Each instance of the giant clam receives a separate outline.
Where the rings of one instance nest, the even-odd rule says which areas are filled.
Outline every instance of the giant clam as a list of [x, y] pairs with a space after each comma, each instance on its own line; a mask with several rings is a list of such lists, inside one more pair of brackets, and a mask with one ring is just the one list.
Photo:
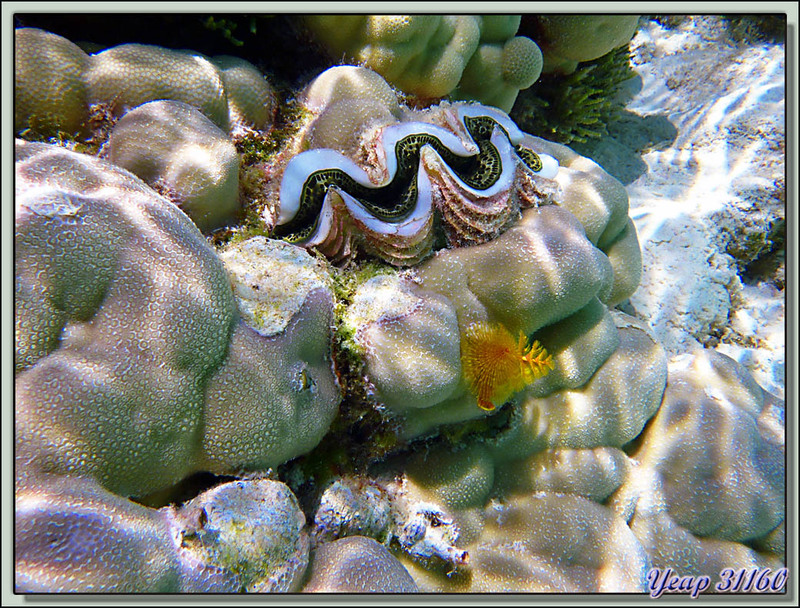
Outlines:
[[558, 170], [558, 161], [549, 155], [539, 154], [521, 144], [525, 134], [500, 110], [478, 104], [444, 104], [421, 111], [407, 111], [402, 121], [369, 127], [362, 133], [357, 159], [328, 148], [307, 149], [287, 161], [278, 186], [279, 210], [274, 234], [296, 244], [315, 248], [336, 262], [348, 261], [360, 250], [398, 266], [413, 265], [430, 254], [434, 247], [436, 226], [440, 226], [448, 247], [481, 243], [495, 238], [519, 219], [521, 208], [551, 202], [557, 187], [553, 180]]

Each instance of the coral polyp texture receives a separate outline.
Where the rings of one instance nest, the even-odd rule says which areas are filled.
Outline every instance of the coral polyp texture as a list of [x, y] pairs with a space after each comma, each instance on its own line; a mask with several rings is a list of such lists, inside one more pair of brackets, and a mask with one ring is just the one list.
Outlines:
[[[221, 262], [189, 218], [132, 175], [105, 162], [51, 145], [17, 142], [16, 241], [17, 245], [15, 299], [18, 311], [16, 330], [17, 466], [22, 480], [45, 473], [88, 475], [123, 495], [142, 495], [170, 485], [199, 467], [221, 473], [244, 464], [236, 450], [243, 450], [251, 462], [271, 467], [296, 454], [301, 443], [309, 449], [320, 439], [336, 412], [340, 393], [329, 361], [331, 293], [321, 288], [311, 291], [283, 332], [267, 339], [239, 320], [229, 278]], [[255, 428], [248, 419], [252, 416], [263, 420]], [[234, 403], [240, 414], [230, 415]]]
[[628, 43], [636, 32], [639, 20], [639, 15], [539, 15], [526, 18], [525, 31], [534, 37], [544, 56], [544, 72], [572, 73], [579, 63], [589, 61], [605, 55], [614, 49]]
[[475, 100], [495, 106], [509, 112], [520, 90], [527, 88], [538, 78], [542, 68], [542, 55], [535, 43], [527, 37], [515, 36], [520, 24], [520, 17], [509, 15], [472, 15], [450, 16], [428, 15], [314, 15], [303, 19], [307, 28], [332, 56], [364, 65], [380, 74], [390, 83], [404, 92], [426, 100], [452, 95], [456, 99]]
[[[304, 527], [304, 516], [287, 485], [271, 480], [236, 481], [222, 484], [199, 495], [181, 507], [170, 506], [158, 510], [147, 508], [102, 489], [91, 480], [62, 478], [45, 481], [37, 488], [27, 489], [17, 494], [16, 535], [16, 591], [21, 592], [48, 593], [126, 593], [269, 592], [298, 590], [309, 559], [309, 543]], [[53, 538], [59, 539], [54, 550]]]
[[387, 548], [371, 538], [362, 536], [350, 536], [323, 545], [314, 553], [310, 569], [309, 580], [303, 588], [303, 592], [320, 593], [413, 593], [417, 591], [417, 587], [412, 577]]
[[519, 351], [510, 385], [494, 396], [499, 406], [532, 379], [531, 390], [543, 396], [558, 389], [582, 386], [619, 345], [618, 331], [603, 302], [613, 283], [613, 271], [608, 258], [587, 239], [579, 220], [557, 205], [526, 209], [521, 220], [498, 238], [482, 245], [444, 250], [404, 275], [376, 277], [358, 287], [344, 316], [345, 326], [353, 337], [355, 349], [363, 353], [364, 373], [376, 399], [403, 418], [403, 435], [413, 438], [440, 425], [479, 417], [484, 413], [477, 403], [486, 396], [469, 390], [474, 360], [488, 356], [486, 349], [497, 346], [493, 343], [473, 345], [482, 350], [473, 353], [469, 327], [482, 323], [500, 323], [510, 335], [511, 345], [517, 350], [520, 331], [528, 340], [542, 335], [541, 346], [552, 354], [553, 371], [537, 379], [520, 368], [527, 353]]
[[46, 135], [55, 135], [60, 131], [75, 135], [85, 130], [88, 116], [88, 93], [84, 75], [90, 63], [90, 58], [83, 50], [65, 38], [34, 28], [22, 28], [15, 31], [15, 83], [14, 130], [20, 132], [28, 129]]
[[116, 165], [132, 172], [180, 206], [202, 231], [215, 228], [232, 219], [239, 207], [239, 158], [235, 147], [225, 132], [192, 106], [179, 101], [153, 101], [141, 105], [126, 113], [111, 130], [105, 153], [107, 158]]
[[609, 498], [609, 505], [627, 519], [632, 530], [650, 555], [654, 567], [671, 567], [689, 575], [710, 577], [712, 583], [719, 581], [725, 567], [781, 569], [785, 547], [784, 407], [782, 402], [760, 388], [742, 366], [726, 356], [713, 351], [699, 351], [672, 359], [669, 381], [660, 410], [642, 435], [637, 451], [632, 454], [634, 465], [626, 482]]
[[[327, 68], [279, 107], [273, 88], [255, 66], [239, 58], [126, 43], [90, 55], [62, 37], [34, 28], [17, 29], [15, 126], [16, 140], [15, 247], [15, 582], [16, 592], [192, 593], [647, 592], [652, 567], [718, 580], [722, 568], [783, 568], [787, 544], [784, 407], [736, 362], [710, 349], [670, 358], [644, 319], [626, 314], [642, 274], [642, 257], [625, 187], [595, 162], [564, 146], [524, 132], [505, 114], [517, 91], [534, 81], [543, 59], [514, 16], [338, 16], [304, 19], [326, 45], [363, 63]], [[625, 42], [635, 17], [549, 19], [544, 65], [568, 71], [568, 46], [584, 57]]]
[[70, 135], [88, 133], [95, 115], [106, 113], [118, 119], [133, 108], [150, 101], [167, 100], [183, 102], [197, 109], [222, 130], [269, 129], [274, 115], [276, 103], [273, 87], [253, 65], [242, 59], [225, 56], [209, 58], [199, 53], [141, 44], [122, 44], [90, 55], [63, 37], [34, 28], [15, 29], [15, 91], [18, 101], [15, 111], [15, 129], [18, 133], [27, 128], [40, 135], [50, 136], [62, 131]]

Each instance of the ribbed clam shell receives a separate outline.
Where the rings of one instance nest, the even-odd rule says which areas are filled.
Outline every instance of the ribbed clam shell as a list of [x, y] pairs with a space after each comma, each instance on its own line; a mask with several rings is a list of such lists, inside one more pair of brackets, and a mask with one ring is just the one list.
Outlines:
[[525, 134], [500, 110], [476, 104], [443, 105], [417, 114], [410, 120], [384, 126], [362, 138], [363, 166], [335, 150], [311, 149], [292, 158], [283, 170], [279, 193], [280, 210], [276, 234], [305, 247], [314, 247], [338, 264], [362, 251], [398, 266], [414, 265], [433, 250], [435, 217], [439, 217], [449, 246], [476, 244], [495, 238], [519, 218], [520, 208], [551, 201], [548, 193], [559, 163], [553, 158], [519, 146]]

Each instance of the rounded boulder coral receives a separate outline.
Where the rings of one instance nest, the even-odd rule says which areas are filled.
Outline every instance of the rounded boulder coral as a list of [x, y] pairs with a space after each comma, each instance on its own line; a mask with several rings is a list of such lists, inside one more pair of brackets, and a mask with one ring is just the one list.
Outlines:
[[451, 92], [452, 99], [474, 100], [510, 112], [520, 91], [529, 87], [538, 79], [542, 69], [542, 54], [535, 42], [524, 36], [514, 36], [501, 43], [481, 43], [465, 68], [460, 84]]
[[739, 364], [722, 354], [704, 350], [673, 364], [664, 401], [635, 456], [644, 466], [652, 468], [660, 476], [668, 511], [675, 521], [696, 535], [740, 542], [764, 536], [780, 525], [785, 516], [783, 503], [785, 490], [781, 464], [784, 457], [782, 429], [783, 405], [762, 390]]
[[351, 536], [323, 544], [315, 550], [309, 570], [309, 579], [303, 588], [303, 592], [322, 593], [413, 593], [417, 591], [417, 587], [413, 579], [400, 562], [391, 554], [387, 548], [371, 538], [360, 536]]
[[272, 86], [258, 69], [249, 62], [237, 57], [224, 55], [212, 57], [211, 61], [217, 67], [223, 82], [229, 110], [229, 122], [233, 134], [249, 129], [266, 130], [272, 125], [278, 104], [277, 94]]
[[130, 109], [150, 101], [167, 99], [186, 103], [197, 108], [221, 129], [227, 131], [229, 126], [229, 110], [222, 77], [213, 63], [201, 54], [184, 51], [177, 51], [157, 46], [132, 43], [116, 46], [92, 55], [90, 65], [85, 75], [90, 103], [107, 105], [114, 116], [120, 116]]
[[475, 100], [510, 112], [519, 90], [529, 87], [540, 75], [543, 55], [530, 38], [515, 35], [520, 23], [520, 17], [511, 15], [374, 15], [368, 16], [326, 15], [306, 17], [305, 25], [331, 55], [362, 64], [376, 71], [394, 86], [423, 100], [437, 99], [449, 95], [456, 99]]
[[128, 112], [113, 127], [105, 151], [107, 158], [116, 165], [132, 172], [180, 206], [202, 231], [215, 228], [232, 219], [239, 206], [239, 158], [235, 147], [225, 132], [192, 106], [178, 101], [154, 101], [143, 104]]
[[18, 492], [15, 518], [16, 550], [15, 555], [16, 569], [15, 590], [20, 593], [200, 593], [275, 592], [297, 590], [308, 563], [309, 545], [303, 525], [304, 518], [291, 491], [283, 483], [262, 479], [223, 483], [202, 493], [184, 505], [151, 509], [110, 493], [88, 478], [41, 478], [39, 485]]
[[105, 162], [49, 145], [17, 142], [16, 281], [16, 393], [17, 472], [23, 486], [45, 473], [90, 476], [118, 494], [140, 496], [171, 485], [197, 469], [221, 473], [250, 464], [274, 466], [315, 446], [336, 414], [340, 393], [330, 362], [331, 293], [321, 288], [310, 293], [283, 333], [267, 339], [239, 319], [230, 280], [220, 260], [191, 221], [183, 213], [129, 173]]
[[525, 29], [530, 29], [532, 37], [542, 49], [544, 56], [544, 70], [571, 73], [579, 62], [588, 61], [602, 56], [614, 49], [629, 42], [638, 28], [639, 15], [538, 15], [531, 18]]
[[15, 81], [14, 128], [17, 133], [29, 129], [39, 135], [51, 136], [63, 132], [71, 136], [86, 132], [89, 115], [87, 102], [88, 92], [84, 74], [90, 63], [90, 58], [81, 48], [64, 38], [36, 28], [18, 28], [14, 32], [15, 56]]

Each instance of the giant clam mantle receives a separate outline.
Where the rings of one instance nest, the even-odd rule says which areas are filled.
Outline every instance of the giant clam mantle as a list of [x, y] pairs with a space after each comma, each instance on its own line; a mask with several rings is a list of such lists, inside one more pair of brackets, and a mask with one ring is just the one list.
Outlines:
[[539, 154], [521, 144], [525, 135], [501, 110], [477, 104], [444, 104], [424, 111], [405, 111], [408, 120], [366, 128], [361, 134], [357, 160], [330, 148], [307, 149], [286, 162], [280, 181], [276, 235], [309, 248], [314, 247], [336, 261], [348, 260], [360, 249], [395, 265], [405, 266], [417, 263], [433, 251], [437, 221], [441, 224], [448, 246], [457, 246], [481, 243], [496, 237], [520, 218], [520, 209], [550, 202], [557, 188], [553, 181], [559, 164], [551, 155]]

